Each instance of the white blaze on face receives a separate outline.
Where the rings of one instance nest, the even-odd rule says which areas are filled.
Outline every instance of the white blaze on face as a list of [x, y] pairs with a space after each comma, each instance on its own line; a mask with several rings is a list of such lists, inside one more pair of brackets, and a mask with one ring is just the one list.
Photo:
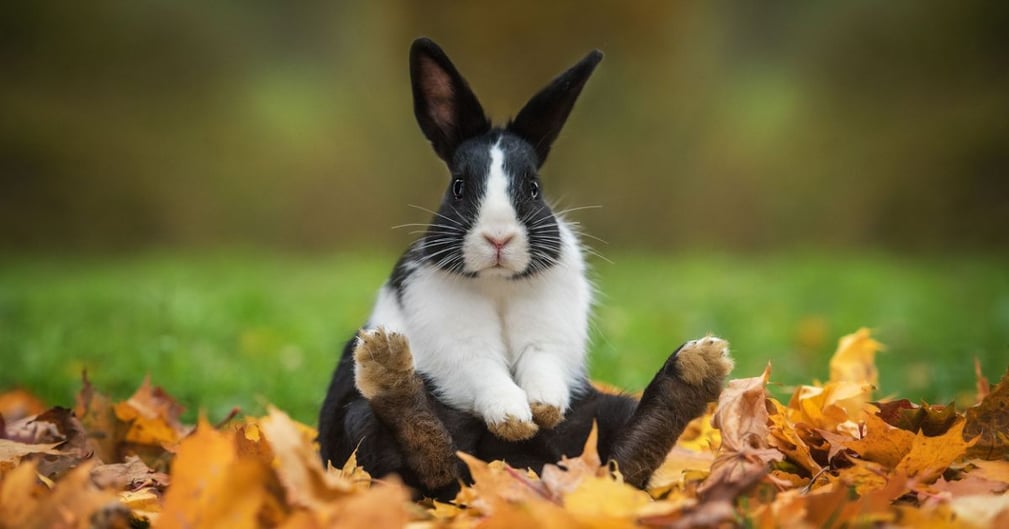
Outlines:
[[509, 193], [509, 177], [504, 170], [504, 153], [496, 143], [490, 150], [491, 161], [485, 187], [484, 193], [479, 206], [477, 219], [464, 241], [463, 252], [467, 271], [490, 275], [508, 276], [524, 271], [528, 265], [530, 260], [526, 230], [518, 218]]

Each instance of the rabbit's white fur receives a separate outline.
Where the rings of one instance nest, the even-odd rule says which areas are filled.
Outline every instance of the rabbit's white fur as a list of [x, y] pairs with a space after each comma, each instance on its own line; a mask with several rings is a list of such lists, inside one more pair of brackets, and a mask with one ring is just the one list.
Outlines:
[[501, 151], [496, 144], [491, 149], [491, 166], [477, 221], [468, 234], [463, 248], [468, 272], [482, 271], [475, 277], [466, 277], [426, 264], [417, 264], [399, 298], [390, 284], [382, 287], [369, 322], [369, 329], [382, 328], [407, 335], [414, 357], [415, 369], [434, 381], [441, 399], [454, 408], [471, 411], [490, 423], [501, 423], [510, 417], [525, 422], [532, 420], [530, 403], [542, 403], [567, 410], [573, 391], [583, 379], [592, 293], [578, 239], [562, 219], [557, 218], [562, 248], [556, 264], [534, 275], [512, 280], [499, 268], [494, 268], [495, 248], [482, 239], [482, 233], [514, 234], [514, 255], [502, 255], [501, 264], [509, 274], [522, 271], [530, 260], [524, 225], [518, 220], [509, 198]]

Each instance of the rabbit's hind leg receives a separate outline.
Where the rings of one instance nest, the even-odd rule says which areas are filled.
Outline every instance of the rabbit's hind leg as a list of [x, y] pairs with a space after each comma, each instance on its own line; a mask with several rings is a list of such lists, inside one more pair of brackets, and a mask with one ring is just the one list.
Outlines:
[[703, 413], [707, 404], [717, 399], [722, 389], [724, 379], [732, 369], [733, 363], [728, 353], [728, 342], [715, 337], [707, 337], [685, 343], [670, 356], [645, 390], [634, 414], [615, 437], [609, 457], [616, 461], [627, 482], [639, 487], [644, 487], [690, 421]]
[[374, 414], [393, 434], [407, 466], [427, 489], [432, 490], [454, 484], [459, 477], [458, 462], [452, 436], [437, 414], [422, 380], [414, 370], [412, 354], [405, 336], [380, 329], [361, 332], [354, 354], [356, 387], [367, 399]]

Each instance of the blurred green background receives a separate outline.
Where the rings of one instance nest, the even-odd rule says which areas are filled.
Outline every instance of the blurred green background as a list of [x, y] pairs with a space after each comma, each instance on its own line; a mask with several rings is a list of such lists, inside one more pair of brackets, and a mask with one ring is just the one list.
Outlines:
[[367, 314], [372, 297], [411, 235], [390, 226], [427, 219], [409, 204], [435, 206], [448, 179], [413, 122], [406, 57], [411, 39], [426, 34], [444, 46], [494, 117], [503, 122], [541, 85], [594, 47], [607, 53], [543, 170], [546, 193], [565, 207], [602, 205], [573, 215], [594, 238], [587, 241], [611, 261], [592, 260], [601, 295], [594, 330], [593, 375], [632, 389], [640, 387], [679, 341], [711, 331], [733, 341], [741, 376], [755, 374], [769, 359], [784, 386], [827, 376], [826, 361], [838, 337], [866, 324], [886, 343], [880, 393], [944, 401], [970, 394], [975, 356], [992, 379], [1006, 369], [1009, 345], [1009, 3], [811, 2], [789, 4], [642, 2], [467, 2], [212, 3], [144, 1], [94, 3], [23, 3], [0, 6], [0, 387], [26, 386], [54, 403], [69, 403], [82, 367], [116, 396], [126, 396], [146, 372], [191, 408], [222, 415], [235, 404], [255, 413], [271, 401], [312, 422], [340, 346]]

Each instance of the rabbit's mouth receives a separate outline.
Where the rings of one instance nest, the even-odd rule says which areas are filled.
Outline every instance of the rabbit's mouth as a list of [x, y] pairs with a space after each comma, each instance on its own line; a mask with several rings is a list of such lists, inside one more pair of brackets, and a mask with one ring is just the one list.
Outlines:
[[482, 276], [489, 276], [508, 277], [523, 273], [530, 263], [527, 238], [523, 230], [519, 229], [500, 230], [492, 229], [476, 230], [467, 236], [463, 246], [463, 254], [466, 271]]

